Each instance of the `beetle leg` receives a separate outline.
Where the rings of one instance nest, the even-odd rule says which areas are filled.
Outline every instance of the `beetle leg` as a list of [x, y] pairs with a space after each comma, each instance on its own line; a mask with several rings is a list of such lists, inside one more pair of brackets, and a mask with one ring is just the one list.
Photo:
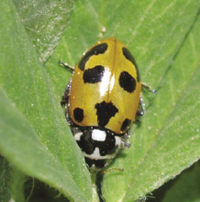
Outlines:
[[157, 91], [153, 89], [151, 89], [153, 88], [144, 83], [142, 83], [142, 88], [143, 88], [150, 92], [155, 93]]
[[69, 108], [70, 104], [69, 99], [71, 87], [71, 80], [67, 85], [65, 89], [64, 93], [62, 97], [62, 99], [60, 103], [61, 103], [61, 106], [65, 108], [65, 113], [66, 119], [70, 126], [73, 125], [69, 115]]
[[[138, 116], [143, 116], [145, 112], [145, 106], [142, 95], [140, 95], [140, 102], [139, 107], [136, 114]], [[151, 88], [151, 87], [144, 83], [142, 83], [142, 88], [143, 88], [150, 92], [154, 93], [157, 91]]]
[[136, 115], [139, 116], [143, 116], [145, 112], [145, 106], [142, 95], [140, 95], [140, 101], [138, 109]]
[[61, 106], [65, 107], [67, 105], [68, 107], [69, 103], [69, 99], [71, 86], [71, 80], [67, 85], [65, 89], [64, 93], [62, 97], [62, 98], [61, 102], [60, 100]]

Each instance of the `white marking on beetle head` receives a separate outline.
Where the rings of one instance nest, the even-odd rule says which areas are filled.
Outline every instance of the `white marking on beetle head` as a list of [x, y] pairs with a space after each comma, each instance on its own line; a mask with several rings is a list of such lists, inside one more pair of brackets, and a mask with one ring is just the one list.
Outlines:
[[92, 132], [92, 139], [98, 141], [104, 142], [106, 139], [106, 132], [105, 131], [97, 130], [99, 129], [94, 129]]
[[78, 132], [74, 134], [74, 138], [76, 141], [80, 141], [80, 139], [83, 133], [82, 132]]

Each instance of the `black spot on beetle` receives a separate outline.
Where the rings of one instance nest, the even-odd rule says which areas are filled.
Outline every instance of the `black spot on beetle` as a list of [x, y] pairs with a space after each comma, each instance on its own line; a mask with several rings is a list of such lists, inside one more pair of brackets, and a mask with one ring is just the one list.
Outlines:
[[121, 128], [121, 131], [126, 131], [130, 125], [131, 124], [131, 120], [127, 118], [123, 121]]
[[105, 70], [103, 66], [97, 65], [99, 66], [96, 66], [90, 69], [85, 70], [83, 75], [83, 79], [85, 83], [94, 83], [101, 82]]
[[102, 43], [102, 44], [97, 45], [93, 47], [93, 48], [86, 52], [86, 53], [82, 58], [79, 63], [78, 66], [82, 71], [84, 71], [86, 62], [88, 61], [90, 57], [94, 55], [103, 54], [107, 49], [108, 45], [106, 43]]
[[90, 155], [91, 154], [94, 152], [95, 146], [94, 141], [91, 136], [91, 130], [84, 130], [83, 132], [83, 136], [82, 134], [79, 142], [78, 140], [77, 142], [79, 146], [82, 150], [83, 151], [88, 154]]
[[122, 48], [123, 54], [126, 58], [127, 59], [131, 62], [133, 62], [131, 63], [135, 66], [137, 74], [137, 80], [139, 83], [140, 79], [138, 67], [134, 58], [132, 54], [131, 53], [127, 48], [124, 47]]
[[121, 73], [119, 79], [119, 83], [122, 88], [126, 91], [130, 93], [131, 93], [135, 90], [136, 86], [136, 81], [128, 72], [124, 71], [122, 72]]
[[107, 133], [106, 138], [104, 142], [96, 142], [96, 145], [99, 149], [101, 157], [102, 156], [104, 156], [108, 154], [112, 154], [115, 153], [116, 149], [115, 142], [116, 142], [115, 140], [115, 136], [111, 134]]
[[112, 102], [108, 102], [108, 103], [104, 101], [100, 103], [97, 103], [95, 106], [95, 107], [97, 110], [96, 115], [97, 113], [97, 118], [98, 124], [100, 127], [104, 127], [109, 121], [111, 117], [115, 116], [115, 115], [118, 111], [118, 109], [114, 106]]
[[81, 122], [82, 121], [84, 117], [84, 113], [83, 109], [79, 108], [75, 108], [73, 112], [74, 113], [74, 117], [77, 122]]

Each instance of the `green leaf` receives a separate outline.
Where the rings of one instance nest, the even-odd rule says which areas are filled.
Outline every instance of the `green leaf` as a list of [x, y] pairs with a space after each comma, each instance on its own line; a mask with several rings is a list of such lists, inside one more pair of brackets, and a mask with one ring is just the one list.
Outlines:
[[[180, 1], [167, 1], [163, 2], [149, 1], [141, 2], [115, 1], [93, 3], [92, 2], [77, 2], [75, 9], [79, 11], [88, 9], [92, 12], [86, 12], [79, 21], [76, 15], [71, 16], [71, 25], [78, 25], [76, 26], [69, 26], [64, 38], [55, 54], [61, 55], [61, 59], [67, 57], [66, 61], [70, 64], [75, 64], [83, 51], [97, 40], [92, 38], [99, 36], [102, 27], [107, 28], [104, 37], [116, 36], [127, 44], [134, 54], [140, 69], [142, 80], [158, 90], [155, 95], [150, 95], [144, 92], [147, 113], [141, 121], [141, 125], [134, 131], [132, 129], [130, 141], [132, 146], [129, 150], [122, 151], [115, 160], [111, 167], [120, 168], [125, 168], [123, 173], [110, 172], [105, 174], [103, 182], [103, 192], [107, 201], [134, 201], [144, 196], [178, 174], [189, 166], [199, 158], [200, 147], [199, 140], [199, 86], [199, 65], [200, 60], [199, 55], [200, 51], [199, 34], [198, 35], [200, 26], [198, 21], [200, 4], [196, 1], [189, 1], [185, 4]], [[63, 50], [64, 46], [67, 54]]]
[[121, 0], [117, 1], [71, 1], [55, 2], [44, 1], [36, 3], [29, 1], [14, 1], [15, 7], [9, 0], [0, 3], [2, 15], [0, 32], [1, 58], [0, 65], [1, 69], [0, 80], [1, 92], [0, 139], [0, 153], [4, 156], [23, 173], [35, 177], [57, 189], [72, 201], [92, 201], [96, 200], [95, 192], [91, 197], [93, 189], [91, 185], [90, 177], [84, 164], [83, 157], [72, 136], [66, 124], [59, 102], [60, 97], [72, 74], [59, 67], [58, 61], [61, 60], [72, 65], [76, 64], [84, 51], [97, 41], [102, 34], [103, 38], [110, 37], [117, 37], [126, 44], [134, 55], [139, 66], [142, 80], [159, 91], [153, 95], [143, 92], [147, 111], [139, 126], [132, 129], [130, 135], [131, 149], [121, 151], [110, 167], [124, 168], [124, 172], [111, 171], [105, 174], [103, 182], [103, 193], [107, 201], [134, 201], [151, 192], [198, 160], [200, 151], [199, 133], [200, 67], [200, 48], [199, 35], [200, 29], [199, 14], [200, 2], [195, 0], [189, 0], [183, 3], [181, 0], [153, 1], [148, 0], [136, 1]]
[[26, 174], [34, 177], [45, 182], [58, 190], [70, 199], [74, 201], [88, 201], [91, 197], [91, 179], [86, 167], [84, 166], [84, 159], [67, 126], [60, 104], [60, 98], [63, 91], [55, 92], [51, 81], [46, 71], [39, 61], [36, 49], [33, 47], [29, 37], [18, 15], [17, 11], [11, 2], [0, 2], [2, 10], [2, 18], [0, 22], [1, 47], [0, 54], [2, 57], [0, 63], [1, 70], [0, 79], [0, 108], [1, 113], [0, 120], [0, 153], [4, 156], [15, 166], [21, 171]]
[[8, 161], [1, 156], [0, 157], [0, 185], [1, 183], [0, 190], [0, 201], [9, 201], [9, 200], [11, 197], [11, 187], [10, 187], [11, 169], [9, 165]]
[[[108, 201], [134, 201], [157, 188], [170, 179], [177, 175], [183, 170], [199, 159], [200, 147], [199, 139], [200, 137], [199, 129], [200, 89], [200, 83], [199, 79], [200, 73], [199, 64], [200, 60], [199, 55], [200, 51], [199, 34], [200, 29], [199, 18], [199, 2], [194, 1], [184, 5], [177, 1], [173, 2], [168, 1], [164, 3], [165, 5], [154, 4], [148, 12], [148, 6], [145, 18], [148, 20], [141, 25], [145, 28], [148, 23], [150, 30], [152, 26], [152, 34], [147, 30], [145, 47], [147, 56], [143, 60], [144, 65], [141, 66], [142, 77], [145, 82], [146, 80], [158, 90], [154, 98], [150, 99], [147, 108], [147, 112], [140, 127], [135, 131], [136, 135], [130, 139], [132, 146], [129, 150], [123, 152], [119, 159], [115, 162], [113, 166], [118, 167], [122, 167], [125, 169], [124, 174], [117, 174], [119, 175], [109, 174], [104, 177], [104, 193]], [[136, 41], [141, 41], [140, 35]], [[151, 15], [156, 12], [156, 16]], [[147, 69], [142, 69], [145, 65]]]
[[40, 1], [34, 1], [29, 0], [25, 1], [21, 0], [13, 0], [13, 3], [17, 10], [18, 15], [19, 15], [24, 27], [32, 42], [38, 52], [39, 57], [41, 61], [45, 62], [49, 58], [52, 53], [54, 49], [58, 44], [63, 32], [65, 28], [69, 22], [68, 18], [70, 13], [72, 9], [73, 1], [69, 0], [65, 1], [50, 1], [46, 0]]
[[[189, 166], [199, 158], [200, 148], [199, 117], [199, 76], [200, 48], [199, 37], [200, 25], [198, 21], [200, 2], [193, 0], [183, 4], [182, 1], [173, 1], [169, 0], [164, 2], [152, 1], [136, 1], [132, 2], [124, 1], [94, 2], [78, 1], [74, 8], [75, 11], [70, 19], [71, 23], [67, 30], [61, 43], [53, 56], [55, 58], [60, 56], [62, 61], [66, 57], [65, 61], [73, 65], [79, 60], [80, 54], [97, 41], [103, 26], [106, 30], [103, 38], [113, 36], [117, 37], [127, 44], [132, 51], [140, 68], [142, 80], [158, 90], [155, 95], [148, 95], [144, 92], [147, 113], [141, 121], [141, 125], [135, 130], [131, 130], [130, 141], [132, 146], [129, 150], [123, 151], [119, 154], [112, 165], [112, 167], [119, 168], [125, 168], [123, 173], [110, 172], [105, 174], [103, 182], [103, 192], [107, 201], [134, 201], [144, 196], [178, 174]], [[80, 19], [77, 14], [83, 12]], [[61, 79], [65, 80], [64, 74]], [[87, 8], [90, 12], [86, 12]]]
[[12, 198], [9, 200], [13, 201], [11, 200], [17, 201], [24, 202], [29, 200], [25, 200], [24, 191], [24, 184], [26, 180], [26, 176], [15, 168], [12, 168], [11, 173], [11, 177], [10, 186], [12, 186], [11, 188], [12, 194]]
[[169, 202], [173, 201], [176, 202], [183, 201], [181, 202], [186, 202], [190, 201], [191, 202], [200, 201], [200, 191], [199, 193], [200, 187], [199, 179], [200, 177], [200, 168], [199, 163], [196, 163], [195, 165], [188, 170], [184, 171], [181, 175], [176, 181], [168, 190], [165, 195], [163, 199], [163, 202]]

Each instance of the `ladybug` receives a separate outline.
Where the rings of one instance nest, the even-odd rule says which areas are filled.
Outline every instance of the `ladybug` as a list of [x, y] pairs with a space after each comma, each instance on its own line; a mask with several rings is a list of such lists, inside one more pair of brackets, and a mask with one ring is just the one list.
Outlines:
[[61, 105], [64, 106], [66, 119], [76, 140], [84, 155], [87, 163], [89, 167], [95, 166], [101, 168], [105, 166], [108, 159], [114, 158], [120, 148], [127, 148], [131, 145], [126, 142], [131, 125], [135, 119], [136, 115], [143, 115], [144, 111], [141, 94], [142, 82], [141, 84], [138, 68], [134, 57], [126, 46], [116, 38], [109, 38], [98, 42], [87, 51], [85, 52], [75, 68], [61, 62], [61, 64], [73, 70], [73, 75], [71, 80], [68, 85], [67, 85], [62, 98]]

